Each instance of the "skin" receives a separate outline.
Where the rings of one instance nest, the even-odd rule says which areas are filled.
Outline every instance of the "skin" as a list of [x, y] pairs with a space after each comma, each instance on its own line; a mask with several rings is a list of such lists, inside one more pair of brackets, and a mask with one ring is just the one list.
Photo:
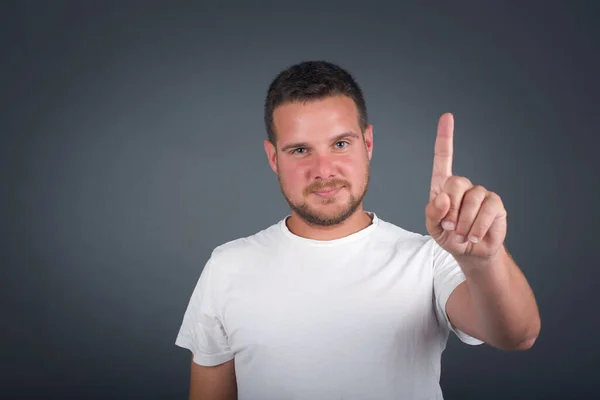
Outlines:
[[[481, 186], [472, 184], [467, 178], [454, 176], [452, 170], [454, 122], [452, 114], [445, 114], [440, 118], [435, 147], [429, 202], [425, 208], [426, 228], [433, 239], [444, 249], [454, 256], [467, 279], [454, 290], [447, 301], [446, 310], [450, 320], [454, 326], [494, 347], [505, 350], [523, 350], [532, 347], [540, 331], [540, 317], [533, 293], [524, 276], [504, 246], [507, 213], [499, 196]], [[277, 144], [265, 140], [264, 147], [271, 167], [278, 177], [283, 195], [291, 207], [291, 216], [287, 222], [289, 229], [297, 235], [317, 240], [332, 240], [360, 231], [372, 223], [371, 218], [364, 212], [362, 203], [369, 181], [369, 164], [372, 157], [373, 141], [372, 125], [361, 132], [356, 107], [352, 99], [342, 96], [303, 103], [290, 103], [279, 106], [274, 112], [274, 126], [277, 133]], [[190, 399], [233, 400], [237, 395], [234, 360], [208, 368], [192, 362], [190, 388]], [[314, 193], [331, 188], [340, 189], [332, 195], [319, 195]]]
[[452, 174], [453, 152], [454, 120], [452, 113], [443, 114], [439, 121], [434, 153], [433, 168], [430, 193], [430, 201], [426, 208], [426, 226], [429, 233], [444, 249], [456, 257], [468, 257], [473, 260], [482, 260], [489, 261], [498, 255], [505, 239], [507, 230], [507, 213], [499, 195], [479, 185], [474, 185], [467, 177], [457, 176]]
[[492, 346], [505, 350], [525, 350], [534, 345], [541, 328], [541, 322], [538, 308], [533, 292], [524, 275], [504, 246], [507, 230], [507, 212], [500, 196], [480, 185], [474, 185], [467, 177], [455, 176], [452, 172], [454, 125], [453, 114], [447, 113], [440, 117], [435, 146], [429, 201], [425, 209], [426, 228], [433, 239], [456, 259], [467, 279], [456, 288], [449, 298], [446, 307], [450, 320], [460, 329]]
[[[297, 235], [318, 240], [329, 240], [346, 236], [364, 228], [371, 223], [371, 218], [363, 211], [363, 200], [369, 181], [369, 163], [372, 157], [373, 145], [372, 125], [369, 125], [362, 133], [359, 124], [358, 111], [353, 100], [345, 96], [337, 96], [304, 103], [297, 102], [281, 105], [274, 110], [273, 117], [277, 140], [275, 145], [266, 139], [264, 145], [270, 166], [277, 175], [283, 195], [291, 209], [291, 216], [287, 222], [289, 229]], [[329, 189], [338, 189], [334, 196], [320, 196], [316, 192]]]
[[[479, 185], [473, 185], [468, 178], [452, 175], [454, 124], [453, 114], [447, 113], [440, 117], [434, 151], [429, 201], [425, 209], [425, 225], [430, 236], [445, 250], [453, 255], [467, 278], [449, 297], [446, 308], [450, 320], [457, 328], [482, 340], [491, 346], [506, 350], [520, 350], [530, 348], [536, 340], [540, 330], [540, 316], [532, 290], [524, 276], [504, 246], [507, 227], [507, 213], [499, 195]], [[372, 125], [366, 128], [363, 136], [339, 137], [344, 133], [360, 133], [357, 109], [349, 97], [337, 96], [304, 103], [297, 102], [285, 104], [275, 109], [273, 117], [277, 140], [276, 145], [266, 140], [264, 146], [271, 167], [278, 177], [283, 195], [290, 205], [292, 211], [287, 223], [290, 230], [300, 236], [318, 240], [329, 240], [343, 237], [363, 229], [371, 223], [370, 217], [363, 211], [362, 201], [368, 185], [369, 163], [372, 157], [373, 141]], [[334, 196], [325, 198], [314, 193], [318, 189], [343, 187]]]

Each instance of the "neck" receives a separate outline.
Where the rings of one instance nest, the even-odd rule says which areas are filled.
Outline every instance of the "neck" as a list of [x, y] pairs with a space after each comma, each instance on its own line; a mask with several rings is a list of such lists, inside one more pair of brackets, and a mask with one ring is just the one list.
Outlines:
[[295, 235], [306, 238], [316, 240], [333, 240], [348, 236], [364, 229], [372, 224], [372, 217], [367, 214], [361, 207], [355, 213], [341, 223], [330, 226], [322, 226], [310, 224], [305, 221], [293, 212], [286, 222], [288, 229]]

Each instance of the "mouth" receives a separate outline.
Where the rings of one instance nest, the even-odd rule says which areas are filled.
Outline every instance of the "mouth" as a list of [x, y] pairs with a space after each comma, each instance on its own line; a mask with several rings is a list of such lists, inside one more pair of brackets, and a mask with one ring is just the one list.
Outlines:
[[312, 192], [316, 195], [325, 198], [329, 198], [335, 196], [343, 187], [342, 185], [342, 187], [330, 189], [328, 189], [316, 191]]

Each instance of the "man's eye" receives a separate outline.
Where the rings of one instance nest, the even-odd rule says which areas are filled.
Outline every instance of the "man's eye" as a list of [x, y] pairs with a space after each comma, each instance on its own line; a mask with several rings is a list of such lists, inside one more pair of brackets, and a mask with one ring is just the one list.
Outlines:
[[341, 148], [347, 147], [345, 146], [349, 144], [347, 141], [338, 141], [340, 142], [336, 142], [336, 147]]
[[292, 151], [292, 154], [301, 154], [306, 151], [306, 148], [297, 148]]

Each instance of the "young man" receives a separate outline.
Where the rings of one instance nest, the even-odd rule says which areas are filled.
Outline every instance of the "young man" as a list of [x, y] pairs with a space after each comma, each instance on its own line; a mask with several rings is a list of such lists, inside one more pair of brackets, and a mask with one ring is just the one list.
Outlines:
[[192, 351], [190, 399], [282, 400], [287, 399], [443, 399], [439, 384], [441, 355], [451, 330], [464, 342], [473, 345], [484, 343], [507, 351], [531, 348], [540, 330], [540, 319], [534, 296], [526, 280], [503, 245], [506, 232], [506, 212], [499, 196], [463, 177], [452, 176], [453, 116], [446, 113], [440, 118], [433, 160], [433, 170], [429, 203], [425, 208], [425, 223], [429, 236], [410, 232], [385, 221], [362, 207], [369, 180], [369, 166], [373, 149], [373, 134], [362, 93], [352, 76], [342, 68], [329, 62], [302, 62], [280, 73], [269, 86], [265, 106], [265, 120], [268, 137], [264, 145], [269, 164], [276, 174], [291, 214], [254, 235], [217, 246], [203, 269], [184, 316], [175, 344]]

